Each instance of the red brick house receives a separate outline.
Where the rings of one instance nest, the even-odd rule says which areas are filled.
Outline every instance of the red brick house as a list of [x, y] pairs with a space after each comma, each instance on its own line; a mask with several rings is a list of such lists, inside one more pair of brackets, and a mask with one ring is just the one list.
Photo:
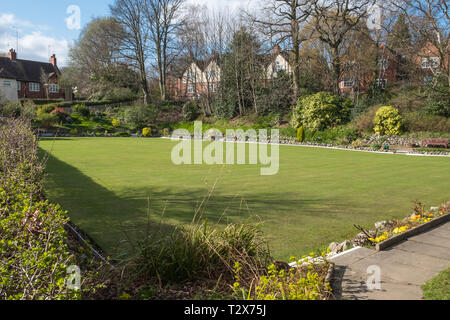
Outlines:
[[349, 71], [343, 73], [339, 86], [342, 93], [354, 93], [356, 90], [365, 91], [374, 83], [381, 88], [384, 89], [390, 84], [395, 83], [399, 80], [399, 68], [402, 57], [393, 50], [382, 44], [379, 45], [377, 54], [378, 58], [378, 62], [376, 68], [369, 68], [362, 74], [356, 75]]
[[33, 61], [17, 59], [17, 54], [15, 50], [11, 49], [8, 54], [8, 57], [0, 57], [0, 94], [4, 100], [15, 101], [26, 99], [65, 99], [65, 92], [59, 87], [58, 82], [61, 73], [57, 65], [56, 55], [52, 55], [48, 63]]

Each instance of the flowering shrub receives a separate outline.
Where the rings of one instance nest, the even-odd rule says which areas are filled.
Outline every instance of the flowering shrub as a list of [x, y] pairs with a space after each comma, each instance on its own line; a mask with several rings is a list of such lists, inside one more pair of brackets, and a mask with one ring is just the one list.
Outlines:
[[407, 231], [415, 228], [420, 225], [427, 223], [443, 215], [450, 213], [450, 203], [445, 204], [441, 206], [438, 210], [433, 212], [424, 210], [424, 206], [420, 203], [416, 203], [414, 210], [414, 214], [410, 216], [407, 220], [402, 223], [397, 222], [393, 227], [379, 235], [368, 239], [373, 243], [371, 244], [376, 244], [387, 240], [392, 237], [403, 233]]
[[352, 104], [351, 100], [340, 97], [333, 96], [332, 94], [325, 92], [319, 92], [319, 93], [301, 98], [299, 99], [296, 107], [295, 107], [291, 123], [294, 128], [299, 128], [302, 124], [308, 129], [312, 131], [321, 131], [333, 127], [344, 124], [349, 121]]
[[121, 124], [120, 120], [116, 119], [113, 119], [112, 121], [112, 125], [117, 128], [118, 127], [122, 126], [121, 125]]
[[403, 119], [400, 114], [398, 110], [390, 106], [386, 106], [379, 109], [376, 114], [374, 120], [374, 132], [379, 135], [382, 136], [386, 135], [391, 136], [400, 135], [402, 132], [403, 123]]
[[144, 137], [148, 137], [152, 135], [152, 132], [151, 128], [144, 128], [142, 131], [143, 138]]

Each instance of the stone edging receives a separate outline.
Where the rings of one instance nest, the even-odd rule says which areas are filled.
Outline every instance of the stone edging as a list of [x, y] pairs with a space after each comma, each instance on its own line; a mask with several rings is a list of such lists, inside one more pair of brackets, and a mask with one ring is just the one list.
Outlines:
[[445, 215], [437, 218], [431, 221], [421, 225], [413, 229], [407, 231], [403, 233], [386, 240], [376, 245], [376, 251], [382, 251], [396, 244], [409, 238], [417, 235], [439, 225], [448, 221], [450, 221], [450, 213]]

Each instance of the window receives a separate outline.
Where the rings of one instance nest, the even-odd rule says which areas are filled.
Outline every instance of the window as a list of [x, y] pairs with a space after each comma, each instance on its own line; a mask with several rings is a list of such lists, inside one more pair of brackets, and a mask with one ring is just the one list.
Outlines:
[[387, 84], [387, 80], [385, 79], [377, 79], [376, 82], [376, 86], [381, 88], [384, 89], [385, 89]]
[[352, 88], [354, 85], [354, 81], [350, 79], [345, 79], [347, 80], [342, 81], [342, 87], [345, 88]]
[[438, 57], [431, 57], [427, 58], [422, 58], [422, 68], [425, 69], [437, 68], [439, 66], [440, 60]]
[[50, 84], [49, 87], [49, 92], [52, 93], [59, 93], [59, 86], [56, 84]]
[[285, 70], [284, 66], [282, 65], [278, 62], [276, 62], [275, 67], [275, 71], [278, 72]]
[[17, 91], [21, 91], [21, 82], [19, 81], [17, 81]]
[[433, 76], [426, 76], [425, 78], [424, 76], [424, 81], [425, 83], [429, 83], [433, 81]]
[[193, 85], [189, 85], [187, 89], [187, 91], [189, 94], [193, 94], [194, 93], [194, 89]]
[[216, 91], [216, 84], [210, 84], [209, 87], [210, 92], [215, 93]]
[[4, 80], [3, 82], [3, 86], [6, 87], [10, 87], [12, 83], [11, 82], [10, 80]]
[[388, 66], [388, 62], [387, 59], [382, 59], [379, 61], [380, 67], [381, 65], [382, 70], [386, 70]]
[[32, 92], [40, 92], [40, 85], [39, 83], [35, 83], [31, 82], [29, 85], [29, 91]]

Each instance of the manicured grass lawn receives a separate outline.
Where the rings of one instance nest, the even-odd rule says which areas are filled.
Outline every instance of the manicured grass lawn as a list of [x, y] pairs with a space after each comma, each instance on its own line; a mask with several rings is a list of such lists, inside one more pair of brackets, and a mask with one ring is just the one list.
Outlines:
[[[40, 146], [51, 153], [47, 166], [49, 174], [46, 192], [50, 199], [62, 205], [74, 222], [86, 231], [96, 242], [113, 255], [121, 242], [129, 237], [135, 239], [149, 226], [150, 232], [192, 222], [197, 207], [204, 201], [202, 213], [210, 223], [222, 226], [228, 222], [241, 222], [249, 219], [262, 223], [262, 229], [269, 238], [274, 255], [279, 258], [287, 259], [291, 256], [298, 256], [328, 245], [332, 242], [346, 239], [357, 233], [354, 224], [370, 227], [377, 221], [393, 218], [402, 218], [410, 214], [413, 200], [421, 200], [428, 206], [440, 204], [450, 199], [450, 158], [416, 157], [285, 146], [280, 147], [280, 172], [273, 176], [260, 176], [260, 166], [243, 165], [223, 166], [192, 165], [186, 166], [175, 166], [171, 160], [171, 151], [176, 142], [160, 139], [110, 138], [75, 138], [40, 141]], [[150, 220], [146, 213], [150, 206]]]
[[425, 284], [422, 287], [424, 294], [425, 300], [450, 300], [450, 269], [447, 269], [440, 274], [436, 277]]

